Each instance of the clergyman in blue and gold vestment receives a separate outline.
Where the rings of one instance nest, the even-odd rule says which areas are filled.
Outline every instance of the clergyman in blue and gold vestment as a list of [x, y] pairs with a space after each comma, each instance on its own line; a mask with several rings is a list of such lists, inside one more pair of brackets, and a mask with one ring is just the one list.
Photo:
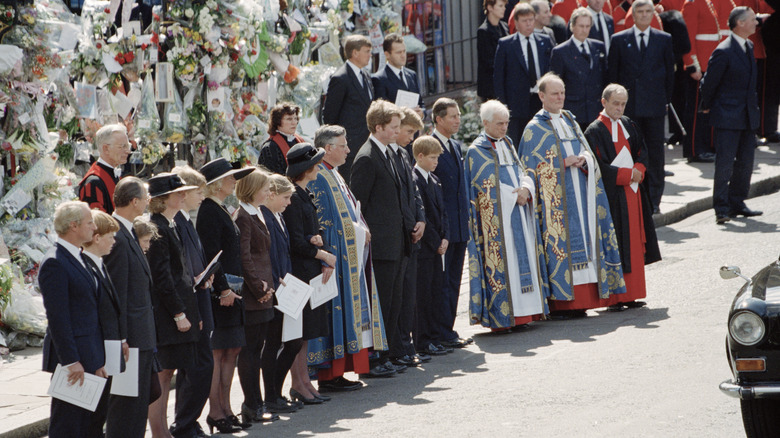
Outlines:
[[573, 115], [564, 109], [565, 88], [561, 78], [551, 73], [542, 77], [539, 82], [539, 96], [544, 106], [527, 125], [518, 149], [529, 174], [533, 176], [536, 186], [537, 215], [542, 233], [543, 247], [551, 296], [549, 300], [551, 316], [563, 318], [585, 316], [585, 310], [607, 306], [610, 295], [626, 292], [616, 235], [598, 165]]
[[467, 150], [465, 171], [469, 197], [469, 222], [471, 238], [468, 243], [469, 257], [470, 321], [498, 331], [529, 323], [534, 319], [540, 319], [547, 313], [546, 298], [549, 292], [542, 248], [541, 235], [534, 212], [536, 201], [534, 181], [526, 173], [506, 132], [509, 124], [509, 112], [505, 105], [493, 99], [481, 105], [480, 114], [485, 129]]
[[307, 186], [313, 194], [319, 222], [324, 229], [322, 234], [328, 250], [337, 256], [336, 272], [338, 283], [339, 295], [327, 304], [330, 320], [330, 335], [309, 341], [308, 365], [319, 365], [319, 390], [348, 390], [360, 388], [363, 384], [346, 380], [343, 376], [344, 372], [369, 373], [369, 348], [376, 350], [388, 350], [381, 311], [371, 268], [369, 253], [370, 234], [360, 212], [360, 206], [337, 170], [338, 165], [343, 164], [349, 151], [344, 128], [333, 125], [324, 125], [318, 129], [315, 135], [315, 146], [327, 151], [319, 168], [319, 176]]

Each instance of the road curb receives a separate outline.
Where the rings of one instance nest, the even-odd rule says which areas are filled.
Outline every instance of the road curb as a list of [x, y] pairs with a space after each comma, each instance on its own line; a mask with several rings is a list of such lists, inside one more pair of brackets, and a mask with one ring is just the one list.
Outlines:
[[0, 433], [0, 438], [38, 438], [47, 435], [49, 424], [49, 419], [47, 416], [46, 418], [35, 421], [6, 432]]
[[[681, 221], [693, 215], [707, 210], [712, 208], [712, 196], [708, 196], [687, 203], [681, 207], [664, 213], [653, 215], [653, 218], [656, 228], [670, 225]], [[780, 175], [778, 175], [751, 183], [748, 199], [773, 193], [780, 191]]]

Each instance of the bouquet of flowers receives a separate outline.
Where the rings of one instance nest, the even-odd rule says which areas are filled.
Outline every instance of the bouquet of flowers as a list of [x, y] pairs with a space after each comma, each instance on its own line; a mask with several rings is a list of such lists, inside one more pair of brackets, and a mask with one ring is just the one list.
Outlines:
[[139, 139], [150, 141], [159, 137], [160, 127], [160, 121], [155, 100], [153, 82], [151, 77], [147, 77], [143, 84], [142, 89], [141, 99], [134, 115], [134, 124], [136, 128], [136, 134]]
[[461, 141], [466, 145], [470, 145], [482, 130], [482, 125], [479, 113], [479, 100], [474, 90], [464, 92], [460, 100], [461, 116], [461, 123], [459, 131], [453, 136], [457, 139]]
[[174, 102], [165, 104], [164, 117], [164, 127], [162, 135], [164, 141], [171, 143], [178, 143], [183, 142], [188, 132], [188, 125], [187, 127], [188, 118], [183, 109], [182, 103], [178, 93], [174, 88], [173, 92], [174, 98]]

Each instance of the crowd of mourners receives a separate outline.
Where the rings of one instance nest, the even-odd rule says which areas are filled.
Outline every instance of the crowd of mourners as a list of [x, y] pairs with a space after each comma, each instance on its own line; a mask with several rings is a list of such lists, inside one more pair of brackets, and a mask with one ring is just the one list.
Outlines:
[[[403, 38], [393, 33], [384, 39], [385, 66], [371, 77], [364, 69], [371, 61], [371, 41], [363, 36], [348, 36], [343, 44], [347, 62], [330, 78], [320, 126], [310, 144], [298, 135], [300, 107], [280, 102], [269, 111], [269, 138], [260, 151], [258, 166], [242, 167], [217, 157], [197, 170], [186, 165], [144, 180], [121, 174], [131, 149], [126, 128], [119, 124], [102, 126], [93, 141], [100, 154], [78, 186], [79, 201], [61, 203], [53, 218], [59, 241], [40, 264], [39, 280], [49, 323], [44, 345], [44, 370], [65, 367], [69, 383], [81, 383], [85, 372], [110, 379], [94, 413], [54, 397], [49, 432], [51, 437], [142, 437], [148, 424], [154, 437], [205, 436], [198, 419], [206, 407], [208, 432], [231, 433], [296, 412], [305, 406], [327, 403], [337, 393], [362, 389], [364, 379], [392, 377], [473, 343], [454, 329], [466, 255], [469, 321], [501, 334], [537, 320], [580, 318], [593, 308], [621, 311], [646, 305], [645, 265], [660, 260], [653, 219], [663, 188], [663, 120], [674, 91], [675, 59], [670, 35], [662, 31], [657, 6], [648, 0], [623, 1], [606, 14], [603, 0], [589, 0], [587, 8], [562, 0], [551, 9], [570, 7], [567, 38], [550, 31], [550, 5], [544, 0], [516, 4], [507, 27], [504, 0], [484, 0], [486, 19], [479, 33], [480, 73], [480, 118], [484, 129], [470, 146], [452, 138], [460, 129], [460, 109], [454, 100], [440, 97], [428, 111], [435, 129], [424, 133], [424, 103], [414, 108], [395, 106], [398, 90], [419, 93], [418, 78], [409, 68]], [[722, 13], [731, 32], [716, 41], [688, 25], [692, 44], [715, 42], [710, 55], [701, 48], [690, 77], [701, 84], [695, 96], [712, 126], [718, 166], [729, 164], [720, 188], [716, 170], [715, 207], [717, 219], [760, 213], [746, 208], [741, 187], [748, 146], [755, 147], [758, 104], [755, 60], [749, 39], [757, 27], [756, 15], [750, 7], [720, 7], [731, 1], [691, 0], [683, 6], [683, 17]], [[335, 281], [339, 295], [319, 306], [308, 300], [297, 319], [279, 310], [276, 294], [293, 277], [306, 283]], [[132, 394], [113, 394], [110, 382], [130, 369], [138, 379]], [[232, 405], [230, 395], [236, 369], [243, 394], [241, 406]], [[175, 414], [167, 418], [168, 394], [175, 373]], [[120, 362], [119, 370], [107, 371], [106, 363]], [[701, 3], [709, 6], [698, 12], [685, 11]], [[281, 392], [289, 373], [290, 390]]]

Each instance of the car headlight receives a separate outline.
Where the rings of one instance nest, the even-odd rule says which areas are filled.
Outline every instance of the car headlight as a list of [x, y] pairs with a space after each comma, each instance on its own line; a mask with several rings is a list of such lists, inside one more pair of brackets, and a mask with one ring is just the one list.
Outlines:
[[765, 333], [765, 326], [763, 320], [755, 313], [748, 311], [743, 311], [734, 315], [730, 320], [729, 329], [730, 334], [735, 340], [741, 344], [748, 346], [754, 345], [761, 341]]

